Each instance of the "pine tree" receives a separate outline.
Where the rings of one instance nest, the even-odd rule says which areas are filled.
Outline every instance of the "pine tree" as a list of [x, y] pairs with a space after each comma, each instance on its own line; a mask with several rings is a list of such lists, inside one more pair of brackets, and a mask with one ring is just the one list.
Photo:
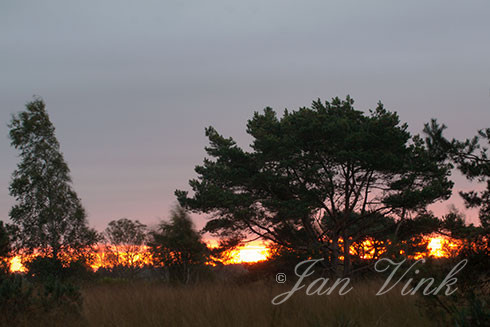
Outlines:
[[11, 144], [14, 148], [20, 151], [20, 162], [13, 174], [9, 190], [11, 196], [15, 197], [17, 203], [11, 208], [10, 217], [17, 232], [17, 246], [28, 252], [40, 251], [47, 256], [58, 259], [63, 252], [86, 248], [97, 241], [97, 233], [88, 227], [85, 211], [76, 193], [72, 188], [72, 182], [69, 169], [60, 150], [60, 145], [55, 136], [55, 129], [49, 118], [43, 99], [37, 98], [26, 104], [26, 110], [14, 115], [9, 125]]
[[[386, 110], [381, 103], [368, 113], [354, 109], [352, 97], [344, 100], [335, 97], [331, 102], [314, 101], [311, 108], [301, 108], [295, 111], [286, 110], [281, 118], [272, 108], [265, 108], [263, 113], [256, 112], [247, 125], [247, 132], [253, 139], [250, 152], [243, 149], [232, 139], [222, 136], [212, 126], [205, 130], [211, 144], [205, 148], [208, 156], [203, 163], [195, 168], [198, 178], [189, 181], [193, 194], [178, 189], [175, 193], [181, 205], [195, 212], [213, 215], [204, 230], [219, 235], [252, 234], [294, 251], [300, 250], [311, 251], [322, 256], [326, 265], [334, 274], [348, 276], [352, 272], [350, 246], [362, 240], [368, 231], [372, 232], [380, 225], [378, 217], [387, 216], [402, 222], [424, 214], [428, 205], [438, 200], [447, 199], [451, 194], [452, 183], [448, 178], [452, 166], [430, 152], [425, 140], [420, 136], [409, 133], [407, 124], [402, 123], [396, 113]], [[341, 255], [344, 259], [341, 268]]]

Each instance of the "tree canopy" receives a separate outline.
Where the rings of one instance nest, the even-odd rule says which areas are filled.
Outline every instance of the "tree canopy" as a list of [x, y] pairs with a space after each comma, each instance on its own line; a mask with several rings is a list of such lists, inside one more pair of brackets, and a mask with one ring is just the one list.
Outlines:
[[[430, 147], [434, 153], [438, 153], [440, 157], [452, 162], [465, 177], [470, 181], [476, 182], [475, 186], [476, 190], [460, 191], [459, 194], [463, 199], [467, 208], [473, 208], [478, 209], [480, 225], [466, 224], [463, 216], [459, 211], [454, 211], [445, 216], [443, 225], [444, 229], [448, 231], [452, 237], [463, 240], [463, 254], [468, 255], [481, 255], [485, 258], [481, 261], [488, 261], [487, 256], [489, 255], [490, 213], [490, 159], [488, 155], [488, 148], [490, 145], [490, 128], [479, 130], [475, 136], [462, 141], [453, 138], [450, 140], [444, 136], [444, 132], [447, 127], [438, 123], [434, 118], [430, 123], [425, 125], [424, 131], [428, 136]], [[483, 185], [482, 189], [478, 190], [477, 185]], [[472, 262], [478, 261], [472, 258]]]
[[43, 100], [37, 99], [26, 104], [26, 110], [13, 116], [9, 125], [11, 145], [20, 152], [20, 162], [13, 174], [9, 190], [11, 196], [15, 197], [16, 203], [10, 211], [10, 217], [16, 230], [16, 241], [18, 247], [31, 252], [37, 250], [56, 258], [64, 250], [74, 250], [81, 249], [96, 242], [97, 236], [96, 231], [88, 227], [85, 211], [76, 193], [73, 189], [69, 169], [60, 150], [60, 146], [55, 134], [55, 129], [49, 118]]
[[144, 246], [147, 236], [147, 231], [146, 226], [137, 220], [134, 221], [126, 218], [122, 218], [120, 219], [111, 221], [108, 225], [104, 232], [104, 235], [108, 244], [108, 247], [112, 252], [115, 258], [115, 264], [118, 265], [125, 264], [132, 268], [137, 262], [138, 257], [142, 255], [141, 246]]
[[10, 247], [10, 240], [9, 235], [6, 228], [4, 224], [1, 220], [0, 222], [0, 277], [7, 272], [9, 267], [8, 258], [7, 258], [10, 253], [11, 248]]
[[134, 221], [126, 218], [121, 218], [121, 219], [110, 221], [104, 233], [106, 238], [111, 244], [118, 245], [141, 245], [145, 242], [146, 236], [146, 225], [142, 224], [137, 220]]
[[[211, 126], [205, 130], [210, 143], [206, 150], [209, 157], [195, 169], [199, 178], [189, 181], [193, 194], [177, 189], [176, 194], [182, 206], [198, 212], [209, 213], [213, 215], [204, 230], [224, 236], [240, 233], [251, 233], [291, 249], [313, 249], [324, 256], [331, 269], [338, 271], [339, 256], [343, 254], [343, 274], [350, 274], [350, 244], [383, 227], [382, 220], [386, 217], [402, 221], [424, 213], [427, 205], [439, 199], [447, 199], [451, 193], [452, 183], [448, 178], [452, 166], [430, 151], [426, 139], [409, 133], [407, 124], [401, 123], [397, 114], [386, 110], [381, 103], [367, 114], [353, 108], [354, 101], [348, 96], [344, 101], [334, 97], [331, 102], [313, 101], [311, 108], [304, 107], [294, 111], [285, 110], [280, 118], [272, 108], [266, 108], [262, 113], [256, 112], [247, 125], [247, 133], [253, 137], [250, 151], [244, 151], [233, 139], [222, 136]], [[341, 243], [343, 253], [338, 252]]]
[[206, 244], [201, 240], [201, 236], [194, 228], [193, 222], [187, 212], [182, 207], [178, 206], [171, 211], [170, 220], [161, 222], [157, 230], [151, 233], [149, 244], [155, 263], [162, 265], [169, 271], [170, 277], [184, 283], [188, 283], [195, 268], [201, 266], [207, 261], [208, 251]]

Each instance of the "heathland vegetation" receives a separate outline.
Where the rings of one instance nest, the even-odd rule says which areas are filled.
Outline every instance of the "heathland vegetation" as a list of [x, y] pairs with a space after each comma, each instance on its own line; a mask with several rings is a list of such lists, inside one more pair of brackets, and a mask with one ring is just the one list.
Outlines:
[[[25, 110], [13, 116], [9, 125], [11, 145], [19, 151], [20, 162], [13, 174], [9, 191], [16, 201], [10, 212], [10, 223], [0, 223], [0, 324], [24, 326], [353, 326], [485, 326], [489, 320], [489, 292], [490, 161], [487, 148], [490, 144], [490, 127], [465, 140], [448, 139], [444, 134], [446, 127], [433, 120], [426, 125], [421, 135], [413, 135], [395, 112], [389, 112], [381, 103], [370, 112], [356, 111], [352, 98], [313, 101], [312, 106], [285, 112], [280, 116], [270, 107], [248, 120], [247, 131], [253, 138], [250, 151], [243, 150], [232, 138], [223, 136], [211, 126], [206, 129], [208, 157], [195, 170], [198, 177], [188, 182], [192, 192], [178, 189], [175, 194], [179, 203], [170, 213], [170, 219], [151, 229], [137, 220], [123, 218], [111, 221], [101, 234], [89, 227], [84, 208], [72, 185], [69, 169], [42, 99], [37, 99], [27, 104]], [[300, 273], [294, 269], [298, 263], [310, 259], [322, 259], [308, 280], [326, 281], [348, 277], [354, 290], [345, 295], [338, 294], [307, 296], [308, 292], [299, 292], [280, 305], [270, 303], [274, 297], [291, 289]], [[459, 192], [468, 208], [478, 208], [479, 224], [466, 224], [461, 208], [438, 217], [428, 209], [435, 201], [448, 199], [453, 193], [453, 174], [457, 170], [475, 184], [474, 191]], [[421, 283], [428, 287], [441, 284], [451, 269], [464, 260], [467, 264], [458, 276], [457, 291], [448, 296], [442, 293], [424, 296], [421, 292], [403, 297], [403, 285]], [[251, 238], [268, 242], [268, 260], [230, 266], [232, 251]], [[382, 258], [409, 265], [424, 257], [426, 262], [407, 272], [397, 271], [393, 276], [402, 281], [388, 294], [374, 296], [391, 271], [381, 271], [374, 265]], [[431, 258], [427, 245], [434, 236], [444, 237], [448, 246], [443, 255]], [[209, 214], [211, 218], [202, 231], [195, 230], [189, 212]], [[24, 270], [13, 272], [9, 266], [14, 256], [21, 257]], [[209, 247], [203, 236], [204, 232], [218, 241], [217, 246]], [[275, 281], [277, 274], [285, 274], [286, 280]]]

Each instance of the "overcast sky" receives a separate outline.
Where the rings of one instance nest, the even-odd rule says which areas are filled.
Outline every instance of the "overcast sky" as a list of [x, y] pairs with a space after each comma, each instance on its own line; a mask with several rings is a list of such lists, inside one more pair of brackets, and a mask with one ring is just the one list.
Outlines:
[[[175, 200], [174, 189], [189, 189], [187, 181], [195, 176], [193, 169], [205, 156], [204, 127], [212, 125], [227, 136], [232, 136], [244, 147], [251, 142], [245, 132], [246, 122], [254, 112], [268, 106], [280, 111], [310, 105], [312, 100], [350, 94], [356, 102], [357, 109], [368, 110], [381, 100], [389, 110], [397, 111], [403, 121], [408, 122], [412, 132], [420, 133], [424, 123], [435, 117], [449, 126], [448, 136], [462, 138], [470, 137], [479, 129], [490, 126], [490, 1], [484, 1], [269, 1], [88, 1], [15, 1], [1, 0], [0, 9], [0, 219], [6, 220], [14, 200], [7, 194], [10, 177], [18, 161], [17, 154], [9, 145], [7, 124], [12, 113], [23, 110], [34, 94], [43, 97], [74, 181], [74, 186], [88, 212], [90, 224], [101, 231], [110, 220], [126, 217], [152, 224], [165, 217]], [[197, 227], [202, 227], [205, 219], [196, 216]], [[438, 204], [439, 210], [446, 210], [448, 203]], [[468, 184], [461, 182], [457, 186], [464, 189]]]

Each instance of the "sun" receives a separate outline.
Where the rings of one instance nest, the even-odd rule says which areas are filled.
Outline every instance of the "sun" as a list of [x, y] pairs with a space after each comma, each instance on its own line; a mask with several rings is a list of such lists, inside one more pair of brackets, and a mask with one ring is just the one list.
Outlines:
[[229, 263], [252, 263], [267, 260], [269, 255], [269, 249], [265, 246], [261, 244], [248, 244], [232, 251], [231, 255], [231, 259]]
[[434, 237], [431, 238], [427, 247], [431, 256], [438, 258], [444, 257], [448, 257], [455, 254], [454, 253], [457, 249], [461, 247], [461, 242], [457, 240], [446, 238], [448, 237]]
[[25, 272], [26, 270], [22, 263], [22, 259], [20, 255], [19, 255], [12, 257], [10, 260], [10, 270], [12, 273], [15, 272]]
[[264, 247], [250, 246], [252, 247], [244, 247], [246, 248], [239, 249], [238, 256], [238, 260], [242, 262], [255, 262], [262, 261], [267, 259], [267, 249]]

